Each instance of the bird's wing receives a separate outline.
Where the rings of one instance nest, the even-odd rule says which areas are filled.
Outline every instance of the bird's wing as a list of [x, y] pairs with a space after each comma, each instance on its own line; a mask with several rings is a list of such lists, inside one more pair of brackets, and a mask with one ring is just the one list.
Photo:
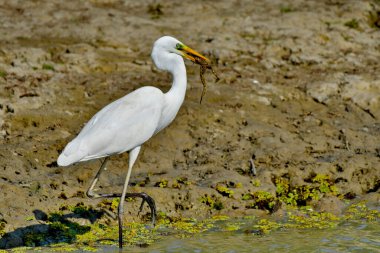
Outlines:
[[69, 165], [76, 162], [89, 160], [127, 151], [144, 143], [154, 134], [161, 116], [164, 101], [163, 94], [159, 89], [152, 87], [143, 87], [119, 99], [108, 105], [94, 115], [81, 131], [78, 136], [67, 145], [58, 159], [58, 164]]

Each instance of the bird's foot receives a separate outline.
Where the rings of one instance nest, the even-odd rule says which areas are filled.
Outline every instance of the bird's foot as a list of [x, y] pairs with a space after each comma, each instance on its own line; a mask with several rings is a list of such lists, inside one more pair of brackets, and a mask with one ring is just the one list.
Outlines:
[[145, 202], [147, 203], [151, 211], [151, 215], [152, 225], [155, 226], [156, 218], [157, 215], [155, 202], [154, 199], [147, 194], [145, 193], [128, 193], [127, 192], [126, 197], [138, 197], [142, 199], [142, 201], [139, 210], [138, 215], [140, 214], [143, 208]]
[[[151, 218], [153, 227], [155, 226], [157, 214], [156, 209], [156, 207], [154, 199], [147, 194], [145, 193], [126, 193], [126, 198], [134, 198], [138, 197], [142, 199], [138, 214], [140, 214], [143, 208], [145, 202], [147, 203], [150, 209], [151, 213]], [[110, 193], [106, 194], [96, 193], [89, 191], [88, 193], [87, 191], [87, 196], [91, 198], [112, 198], [121, 197], [121, 194], [117, 193]], [[111, 217], [117, 218], [113, 215]]]
[[108, 195], [106, 194], [99, 194], [95, 193], [91, 190], [88, 190], [86, 193], [87, 197], [92, 198], [101, 198], [106, 196], [102, 196], [104, 195]]

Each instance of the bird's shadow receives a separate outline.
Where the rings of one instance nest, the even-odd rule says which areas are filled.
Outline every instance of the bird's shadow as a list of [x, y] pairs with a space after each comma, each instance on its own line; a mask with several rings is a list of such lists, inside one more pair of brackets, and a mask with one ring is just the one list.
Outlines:
[[34, 224], [29, 226], [18, 228], [11, 232], [5, 233], [0, 239], [0, 249], [9, 249], [24, 246], [34, 247], [39, 246], [46, 246], [62, 242], [71, 243], [75, 242], [76, 236], [90, 231], [90, 225], [81, 225], [75, 221], [86, 219], [93, 223], [98, 219], [100, 219], [106, 212], [93, 209], [83, 208], [79, 207], [75, 209], [70, 213], [66, 214], [59, 213], [61, 212], [47, 214], [40, 210], [34, 210], [34, 219], [40, 222], [40, 224]]

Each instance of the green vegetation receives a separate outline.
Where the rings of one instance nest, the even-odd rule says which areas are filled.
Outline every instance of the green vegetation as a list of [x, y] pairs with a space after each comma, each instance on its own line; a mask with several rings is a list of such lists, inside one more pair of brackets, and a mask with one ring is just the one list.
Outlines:
[[278, 199], [288, 205], [297, 206], [305, 206], [311, 200], [319, 200], [324, 196], [328, 194], [335, 196], [339, 195], [338, 194], [338, 190], [333, 184], [332, 180], [326, 175], [318, 174], [311, 178], [311, 185], [291, 186], [288, 180], [283, 178], [278, 178], [275, 180], [276, 188], [276, 195]]
[[172, 188], [178, 189], [182, 188], [183, 184], [185, 186], [191, 185], [191, 182], [187, 180], [189, 179], [185, 177], [181, 177], [176, 179], [175, 180], [172, 184]]
[[282, 13], [286, 13], [293, 12], [294, 11], [292, 7], [290, 6], [283, 6], [280, 8], [280, 12]]
[[200, 202], [205, 204], [211, 208], [212, 209], [218, 210], [222, 210], [224, 208], [223, 204], [220, 200], [220, 199], [213, 195], [212, 196], [208, 196], [206, 193], [204, 196], [200, 198]]
[[321, 229], [328, 228], [338, 226], [339, 218], [329, 213], [322, 212], [322, 213], [311, 211], [307, 211], [297, 215], [290, 212], [288, 214], [288, 218], [289, 220], [285, 223], [277, 222], [272, 220], [264, 219], [259, 220], [257, 224], [253, 226], [262, 234], [266, 234], [274, 230], [281, 229], [310, 229], [308, 228]]
[[368, 12], [367, 18], [369, 26], [373, 28], [380, 28], [380, 9], [378, 9], [374, 6], [376, 5], [370, 5], [372, 6], [372, 10]]
[[328, 228], [335, 227], [343, 221], [364, 219], [368, 222], [374, 222], [380, 219], [380, 212], [376, 210], [371, 210], [366, 206], [364, 202], [359, 202], [361, 203], [351, 205], [348, 209], [343, 216], [339, 217], [327, 212], [317, 212], [310, 209], [299, 209], [294, 211], [296, 212], [289, 211], [287, 215], [289, 219], [285, 222], [278, 222], [266, 219], [262, 219], [258, 221], [254, 228], [265, 234], [278, 229], [324, 229]]
[[49, 70], [54, 71], [55, 70], [53, 65], [45, 63], [45, 64], [42, 65], [42, 69], [45, 70]]
[[7, 223], [4, 219], [0, 219], [0, 238], [5, 234], [5, 230], [4, 232], [5, 226]]
[[103, 201], [99, 203], [98, 206], [99, 207], [102, 209], [108, 210], [112, 212], [116, 212], [119, 204], [120, 202], [120, 198], [115, 198], [111, 199], [107, 199], [101, 200]]
[[[250, 216], [243, 218], [252, 220], [253, 224], [247, 228], [247, 222], [243, 220], [231, 220], [226, 216], [215, 216], [211, 218], [200, 221], [190, 218], [169, 217], [165, 212], [158, 212], [157, 223], [155, 227], [150, 229], [143, 223], [126, 223], [123, 236], [127, 244], [134, 245], [147, 246], [161, 239], [169, 234], [179, 238], [184, 238], [193, 236], [197, 234], [212, 230], [227, 231], [243, 231], [247, 233], [260, 235], [269, 233], [279, 229], [283, 230], [300, 229], [322, 229], [334, 227], [343, 221], [363, 219], [369, 222], [377, 222], [380, 218], [380, 212], [376, 210], [370, 210], [365, 204], [365, 202], [360, 202], [350, 206], [344, 214], [339, 217], [327, 212], [316, 212], [309, 207], [299, 208], [289, 206], [286, 215], [287, 219], [282, 219], [278, 221], [268, 216], [260, 219]], [[31, 247], [49, 245], [50, 248], [61, 252], [67, 252], [80, 249], [81, 250], [94, 251], [99, 244], [107, 245], [117, 245], [118, 227], [103, 224], [104, 220], [98, 220], [92, 224], [88, 225], [82, 225], [68, 220], [68, 216], [61, 211], [49, 214], [47, 221], [48, 227], [42, 232], [31, 232], [24, 234], [23, 239], [26, 246]], [[92, 207], [83, 205], [83, 203], [79, 203], [74, 206], [67, 206], [63, 208], [76, 214], [85, 216], [94, 211]], [[274, 198], [274, 196], [263, 192], [256, 196], [261, 196], [265, 199]], [[207, 201], [215, 202], [215, 197], [206, 197]], [[326, 178], [322, 177], [317, 177], [316, 182], [320, 179], [324, 182]], [[5, 225], [5, 221], [1, 220], [0, 227]], [[249, 198], [256, 198], [253, 194]], [[111, 202], [106, 205], [117, 204]], [[32, 248], [39, 250], [44, 248]], [[31, 248], [21, 248], [27, 250]]]
[[354, 19], [350, 19], [352, 20], [348, 21], [345, 23], [343, 24], [346, 26], [353, 29], [359, 29], [359, 24], [358, 20]]
[[168, 180], [164, 179], [159, 180], [161, 181], [156, 182], [155, 186], [158, 187], [163, 188], [167, 188], [168, 186]]
[[4, 78], [5, 76], [6, 78], [7, 73], [5, 71], [1, 70], [0, 71], [0, 77]]
[[274, 211], [276, 205], [278, 201], [275, 196], [268, 192], [262, 191], [257, 191], [253, 193], [244, 194], [242, 198], [242, 200], [254, 200], [245, 207], [247, 208], [251, 208], [258, 209], [267, 210], [271, 212]]
[[363, 201], [358, 203], [357, 203], [350, 206], [346, 211], [344, 217], [343, 215], [343, 219], [348, 220], [360, 220], [375, 221], [379, 219], [380, 219], [380, 212], [376, 210], [372, 210], [367, 207], [365, 202]]
[[299, 207], [306, 206], [310, 200], [318, 200], [327, 195], [338, 196], [338, 190], [328, 175], [318, 174], [311, 177], [310, 181], [310, 185], [306, 185], [294, 186], [290, 185], [289, 180], [284, 178], [276, 178], [274, 183], [276, 187], [276, 194], [274, 195], [268, 192], [263, 191], [249, 192], [242, 195], [242, 200], [250, 202], [246, 206], [246, 208], [250, 208], [266, 210], [270, 212], [276, 211], [281, 202], [289, 206]]
[[75, 241], [78, 234], [82, 234], [88, 232], [91, 228], [88, 226], [82, 226], [75, 222], [72, 222], [66, 219], [62, 212], [53, 212], [48, 217], [48, 226], [46, 230], [41, 232], [31, 232], [24, 234], [23, 239], [25, 245], [30, 247], [41, 246], [45, 245], [49, 242], [53, 242], [57, 243], [60, 242], [64, 242], [71, 243]]
[[255, 187], [259, 187], [261, 184], [260, 180], [258, 179], [255, 179], [251, 180], [252, 185]]
[[[87, 219], [92, 223], [103, 216], [103, 212], [96, 210], [91, 206], [86, 206], [81, 202], [73, 206], [61, 206], [60, 211], [56, 212], [50, 213], [47, 218], [47, 225], [46, 229], [41, 230], [37, 232], [29, 232], [24, 234], [23, 239], [25, 245], [31, 247], [41, 246], [45, 245], [49, 243], [57, 243], [61, 242], [72, 243], [76, 241], [78, 235], [84, 234], [90, 231], [94, 227], [87, 225], [81, 225], [69, 219], [71, 217], [83, 218]], [[63, 211], [69, 211], [76, 216], [69, 215], [65, 215]]]
[[224, 224], [222, 228], [223, 231], [228, 231], [228, 232], [232, 231], [236, 231], [242, 228], [243, 227], [241, 226], [245, 224], [242, 222], [229, 222], [225, 224]]
[[25, 218], [26, 221], [30, 221], [35, 220], [35, 217], [34, 216], [30, 216]]
[[[70, 211], [76, 214], [80, 217], [85, 217], [91, 221], [92, 222], [93, 222], [102, 216], [104, 214], [100, 211], [96, 210], [91, 206], [87, 206], [82, 202], [81, 202], [70, 208]], [[114, 198], [117, 199], [119, 198]]]
[[150, 4], [149, 3], [147, 11], [151, 16], [152, 19], [158, 19], [164, 14], [162, 8], [163, 10], [163, 5], [159, 3], [156, 4], [154, 3]]
[[218, 193], [219, 193], [223, 196], [225, 196], [229, 198], [232, 198], [234, 193], [233, 190], [228, 189], [226, 186], [219, 184], [215, 188]]
[[[273, 179], [277, 189], [275, 193], [263, 191], [250, 192], [242, 194], [242, 200], [246, 201], [246, 208], [254, 208], [274, 212], [283, 202], [285, 206], [284, 213], [284, 219], [278, 220], [274, 217], [268, 216], [259, 219], [253, 216], [244, 218], [253, 220], [254, 224], [247, 228], [247, 223], [234, 220], [230, 221], [228, 216], [217, 216], [201, 221], [189, 218], [171, 217], [163, 212], [158, 212], [157, 225], [153, 228], [148, 228], [145, 223], [126, 223], [123, 236], [126, 243], [133, 245], [148, 246], [168, 234], [180, 238], [186, 238], [209, 230], [232, 231], [243, 231], [247, 233], [259, 235], [266, 234], [279, 229], [323, 229], [337, 226], [341, 222], [353, 220], [365, 220], [369, 222], [377, 222], [380, 218], [380, 211], [369, 209], [364, 202], [359, 202], [348, 207], [343, 215], [339, 216], [326, 212], [318, 212], [308, 205], [309, 201], [318, 200], [325, 196], [339, 196], [338, 191], [329, 176], [322, 174], [316, 174], [307, 179], [308, 185], [295, 186], [291, 185], [288, 179], [282, 178]], [[22, 238], [25, 246], [32, 247], [49, 245], [49, 247], [66, 252], [79, 249], [93, 252], [99, 244], [107, 244], [116, 245], [118, 236], [118, 225], [109, 226], [111, 220], [103, 218], [103, 212], [97, 210], [92, 207], [80, 202], [72, 206], [62, 205], [59, 211], [48, 214], [46, 220], [46, 227], [37, 231], [25, 233]], [[207, 206], [212, 210], [222, 210], [224, 206], [221, 200], [222, 196], [209, 195], [205, 194], [199, 201]], [[218, 183], [215, 189], [226, 199], [233, 197], [233, 192], [229, 187], [237, 188], [239, 184], [231, 182]], [[105, 199], [97, 205], [101, 208], [116, 213], [119, 202], [119, 198]], [[0, 237], [4, 235], [6, 220], [0, 220]], [[78, 219], [91, 221], [85, 225], [76, 223]], [[175, 180], [181, 186], [187, 180]]]

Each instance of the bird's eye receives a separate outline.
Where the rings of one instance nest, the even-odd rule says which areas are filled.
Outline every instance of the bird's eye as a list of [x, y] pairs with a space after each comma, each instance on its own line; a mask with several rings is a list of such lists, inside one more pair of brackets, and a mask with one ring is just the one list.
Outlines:
[[183, 45], [179, 43], [176, 44], [176, 49], [178, 50], [182, 50], [183, 49]]

